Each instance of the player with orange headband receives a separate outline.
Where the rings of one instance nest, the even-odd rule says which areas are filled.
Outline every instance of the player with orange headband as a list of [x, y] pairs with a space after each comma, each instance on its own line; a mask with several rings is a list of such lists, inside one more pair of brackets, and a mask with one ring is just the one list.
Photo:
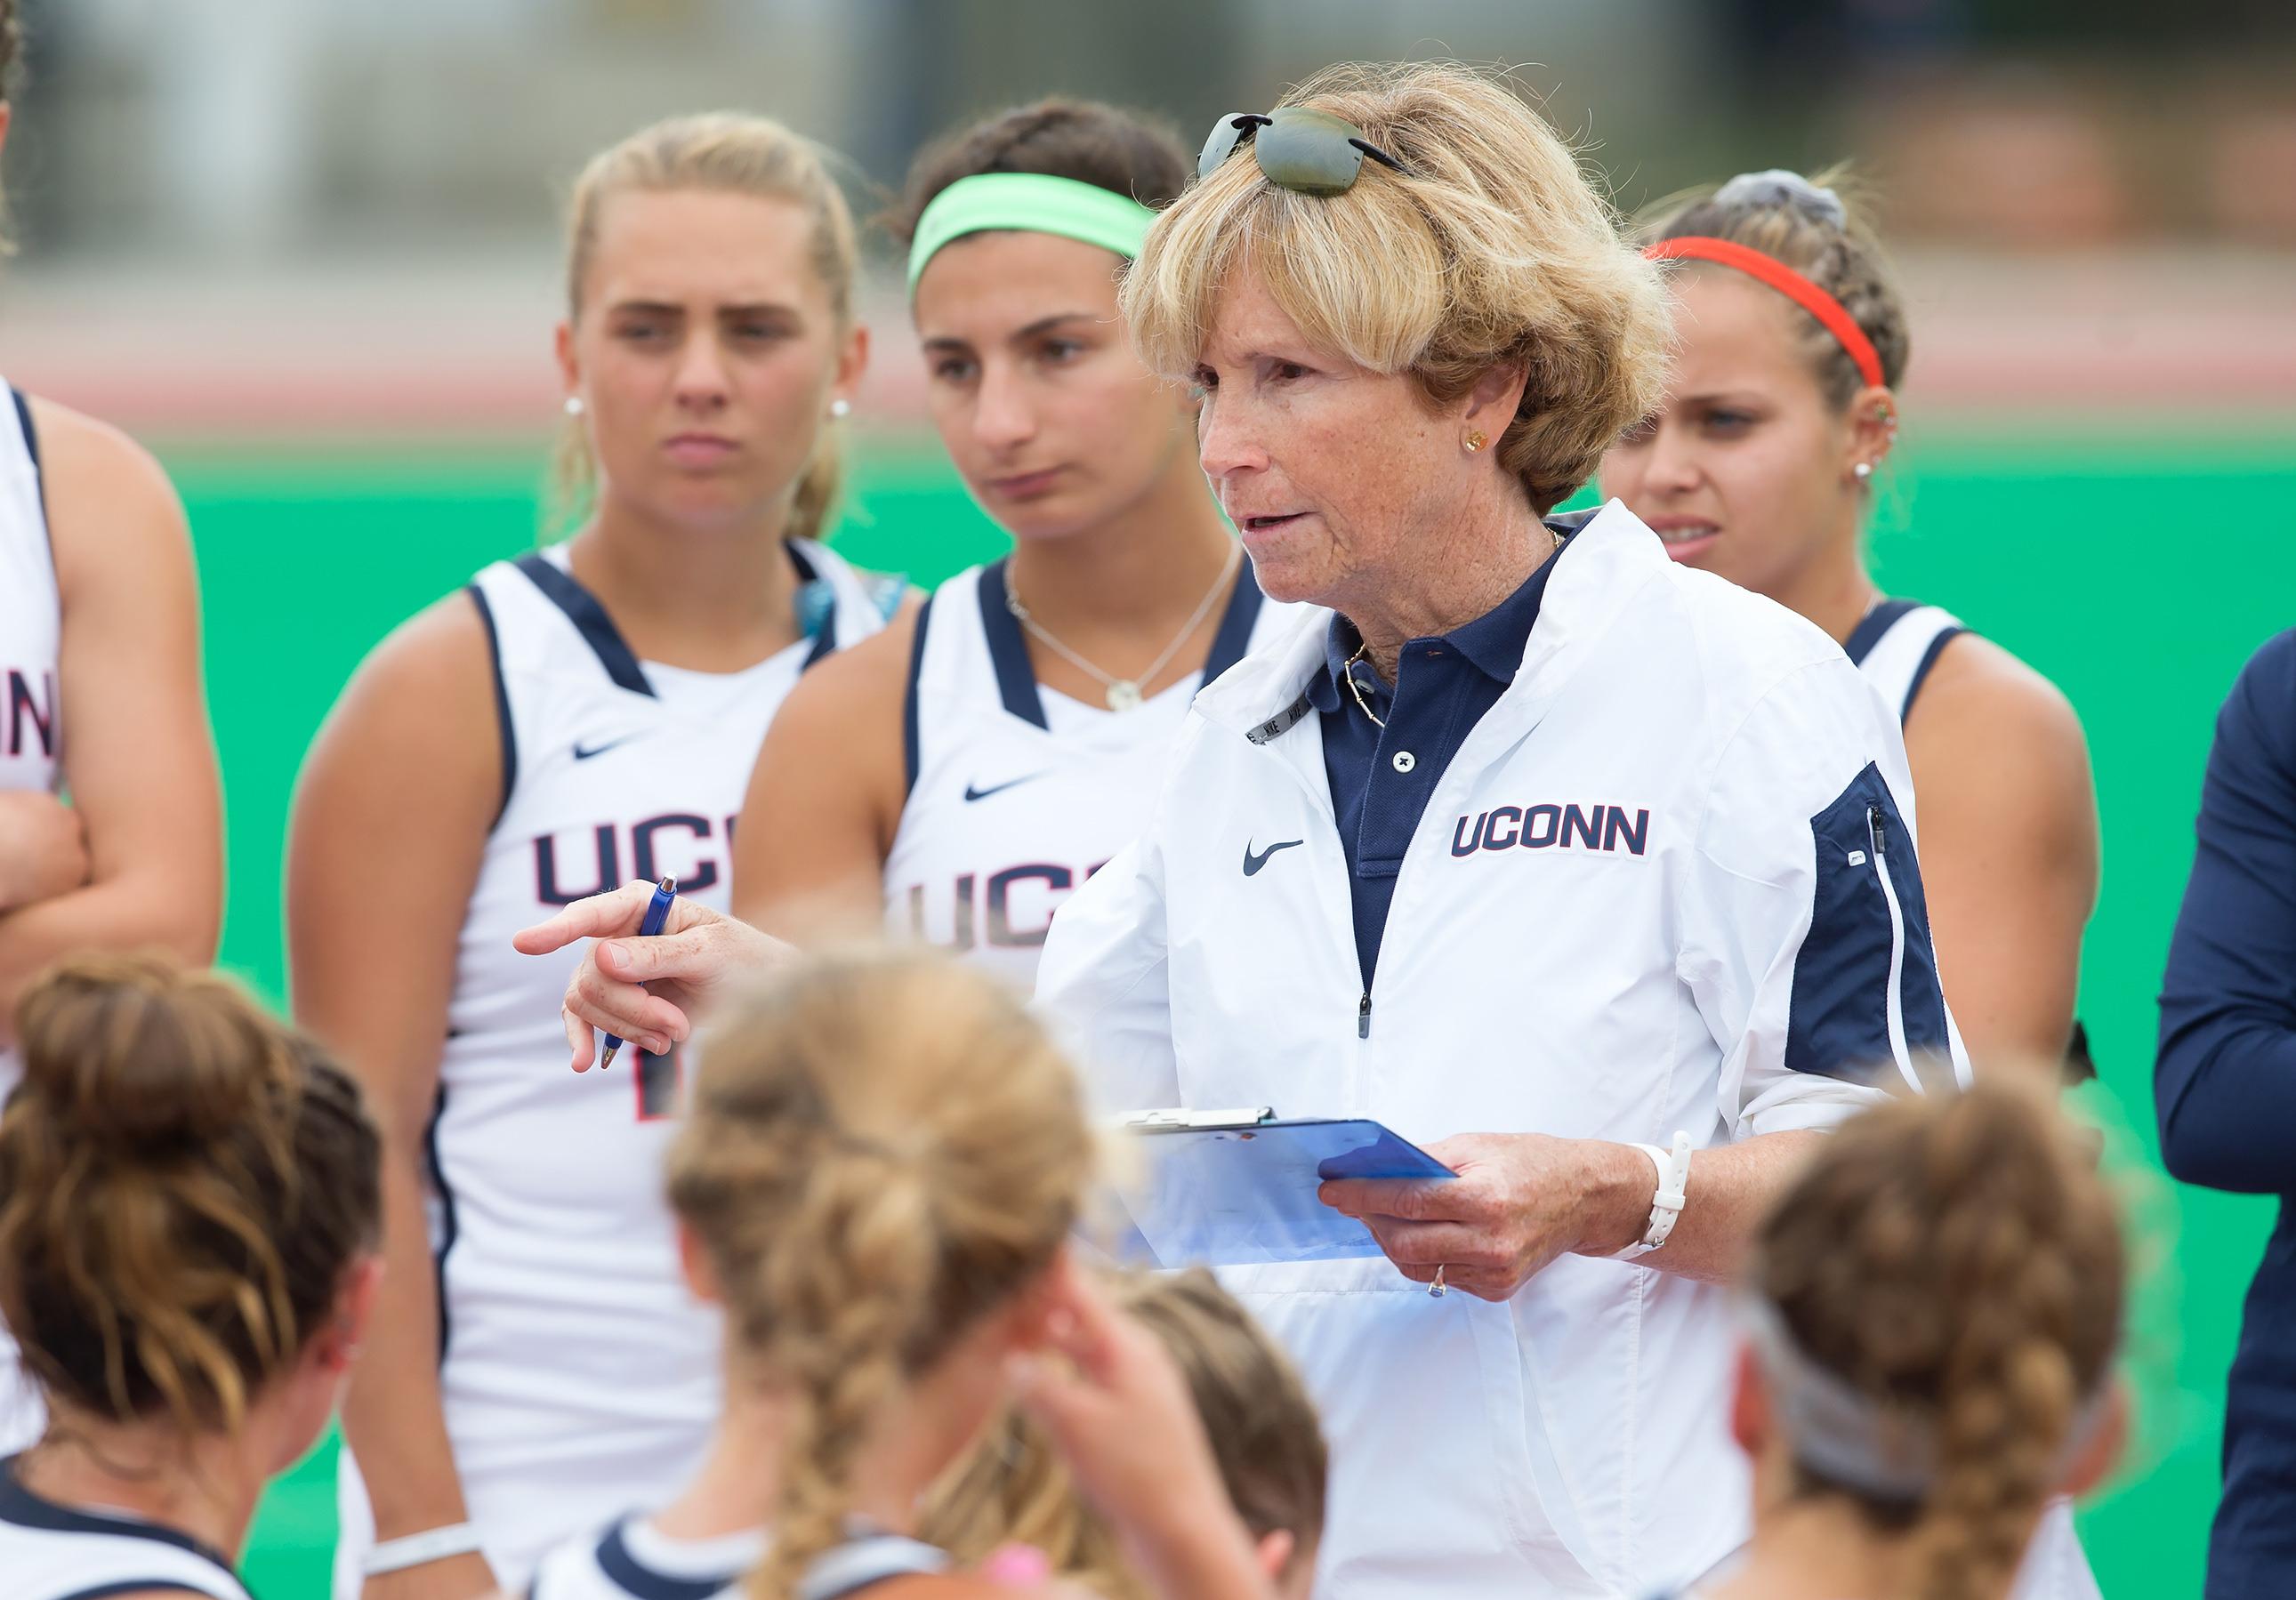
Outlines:
[[2098, 890], [2098, 822], [2085, 739], [2073, 709], [2046, 678], [1939, 608], [1886, 596], [1872, 578], [1862, 536], [1875, 474], [1894, 445], [1910, 340], [1905, 308], [1874, 238], [1832, 188], [1776, 170], [1735, 177], [1711, 195], [1674, 207], [1650, 230], [1649, 255], [1672, 264], [1680, 348], [1669, 399], [1605, 457], [1601, 484], [1660, 534], [1676, 559], [1715, 572], [1794, 608], [1832, 634], [1902, 715], [1918, 804], [1923, 873], [1943, 987], [1974, 1062], [2067, 1059], [2069, 1070], [2091, 1071], [2073, 1016], [2081, 936]]
[[[1862, 535], [1875, 473], [1894, 445], [1910, 340], [1904, 305], [1873, 235], [1833, 188], [1785, 171], [1734, 177], [1712, 194], [1671, 207], [1648, 232], [1648, 255], [1669, 264], [1677, 301], [1677, 362], [1668, 401], [1604, 457], [1600, 482], [1660, 534], [1675, 559], [1710, 570], [1790, 606], [1831, 633], [1902, 717], [1918, 810], [1923, 877], [1939, 973], [1950, 1009], [1977, 1067], [2064, 1058], [2069, 1074], [2093, 1073], [2074, 1011], [2081, 936], [2098, 890], [2098, 820], [2085, 739], [2074, 710], [2048, 680], [1939, 608], [1885, 595], [1872, 577]], [[2079, 1600], [2099, 1593], [2062, 1500], [2043, 1519], [2015, 1592], [2021, 1600]]]

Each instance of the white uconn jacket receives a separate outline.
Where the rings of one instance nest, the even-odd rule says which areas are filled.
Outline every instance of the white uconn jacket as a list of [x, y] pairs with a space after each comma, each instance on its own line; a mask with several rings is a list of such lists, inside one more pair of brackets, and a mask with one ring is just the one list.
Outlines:
[[[1318, 612], [1222, 676], [1196, 700], [1150, 831], [1070, 900], [1054, 920], [1037, 992], [1077, 1035], [1106, 1107], [1273, 1106], [1286, 1114], [1372, 1115], [1422, 1143], [1456, 1133], [1519, 1131], [1664, 1145], [1679, 1127], [1702, 1145], [1835, 1123], [1917, 1072], [1918, 1051], [1957, 1049], [1938, 984], [1913, 847], [1911, 788], [1897, 718], [1829, 638], [1781, 606], [1669, 561], [1658, 539], [1616, 502], [1586, 522], [1559, 556], [1519, 673], [1441, 778], [1402, 864], [1370, 994], [1361, 993], [1346, 869], [1306, 683], [1323, 665], [1328, 613]], [[1295, 1355], [1317, 1397], [1335, 1454], [1319, 1594], [1346, 1596], [1442, 1593], [1637, 1596], [1706, 1569], [1748, 1535], [1748, 1482], [1724, 1423], [1733, 1340], [1724, 1291], [1618, 1261], [1565, 1256], [1504, 1304], [1428, 1294], [1382, 1260], [1242, 1269], [1223, 1275]]]

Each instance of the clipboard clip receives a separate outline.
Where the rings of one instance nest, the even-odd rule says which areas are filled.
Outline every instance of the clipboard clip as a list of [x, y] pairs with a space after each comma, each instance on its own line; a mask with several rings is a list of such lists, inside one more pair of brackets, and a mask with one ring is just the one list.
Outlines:
[[1181, 1108], [1144, 1111], [1127, 1116], [1119, 1125], [1128, 1131], [1152, 1132], [1198, 1131], [1247, 1129], [1260, 1126], [1275, 1119], [1272, 1107], [1198, 1110]]

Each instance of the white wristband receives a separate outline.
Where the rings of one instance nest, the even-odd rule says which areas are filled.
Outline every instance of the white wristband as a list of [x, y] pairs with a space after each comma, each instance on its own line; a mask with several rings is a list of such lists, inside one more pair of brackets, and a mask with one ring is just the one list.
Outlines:
[[1652, 1205], [1642, 1239], [1617, 1253], [1614, 1259], [1633, 1260], [1658, 1248], [1667, 1241], [1685, 1204], [1691, 1155], [1689, 1135], [1677, 1130], [1671, 1152], [1652, 1145], [1638, 1144], [1635, 1147], [1651, 1159], [1657, 1178]]
[[382, 1575], [481, 1550], [481, 1539], [473, 1524], [464, 1522], [377, 1543], [365, 1554], [361, 1566], [365, 1575]]

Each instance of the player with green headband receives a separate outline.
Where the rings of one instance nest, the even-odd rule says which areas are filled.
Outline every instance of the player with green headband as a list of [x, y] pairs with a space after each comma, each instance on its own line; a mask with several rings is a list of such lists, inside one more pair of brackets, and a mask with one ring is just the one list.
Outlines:
[[760, 927], [802, 943], [886, 930], [948, 946], [1029, 987], [1051, 914], [1069, 893], [1143, 828], [1164, 756], [1196, 688], [1245, 654], [1292, 609], [1264, 600], [1196, 462], [1194, 400], [1139, 363], [1117, 310], [1118, 281], [1154, 216], [1190, 176], [1186, 154], [1166, 133], [1130, 114], [1089, 102], [1054, 101], [1007, 112], [956, 133], [920, 157], [888, 225], [909, 250], [907, 282], [938, 431], [979, 503], [1014, 538], [1011, 555], [942, 584], [916, 618], [808, 673], [760, 755], [736, 852], [736, 911]]

